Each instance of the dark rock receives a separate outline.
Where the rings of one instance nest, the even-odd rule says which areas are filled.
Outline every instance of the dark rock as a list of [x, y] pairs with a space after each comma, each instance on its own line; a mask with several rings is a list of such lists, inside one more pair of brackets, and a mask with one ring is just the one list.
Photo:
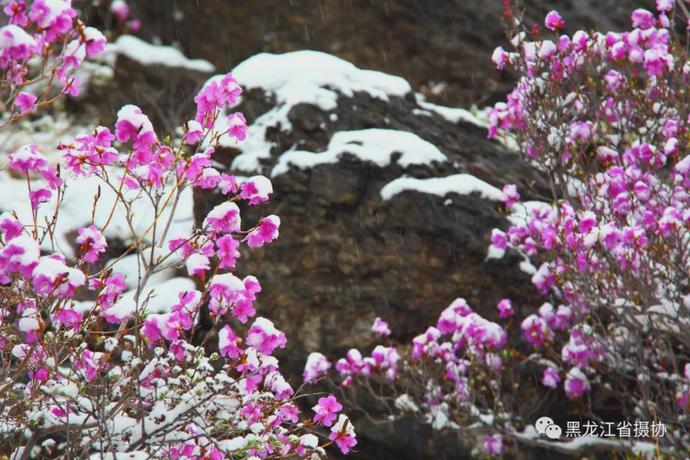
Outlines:
[[[144, 2], [133, 2], [132, 6], [145, 25], [142, 32], [147, 38], [160, 37], [164, 43], [179, 42], [187, 55], [211, 60], [219, 69], [229, 69], [250, 56], [263, 51], [284, 52], [302, 49], [320, 50], [339, 56], [361, 67], [376, 69], [403, 76], [430, 98], [449, 105], [485, 105], [502, 98], [512, 85], [514, 76], [496, 71], [489, 58], [496, 45], [506, 43], [503, 21], [503, 2], [499, 0], [393, 0], [261, 0], [229, 3], [225, 0], [180, 1], [176, 0], [156, 0]], [[541, 25], [545, 14], [552, 9], [558, 9], [566, 20], [568, 32], [596, 27], [608, 30], [620, 30], [629, 25], [629, 14], [636, 7], [653, 7], [654, 1], [610, 0], [523, 0], [529, 24], [535, 22]]]
[[[504, 182], [517, 182], [527, 198], [536, 198], [546, 193], [546, 184], [542, 176], [498, 143], [486, 139], [486, 130], [466, 122], [453, 123], [437, 115], [421, 111], [413, 96], [382, 101], [362, 92], [349, 97], [339, 96], [337, 108], [328, 114], [309, 104], [297, 104], [289, 113], [292, 128], [268, 130], [266, 137], [277, 143], [261, 172], [268, 175], [282, 153], [296, 146], [311, 151], [323, 151], [335, 132], [379, 127], [412, 132], [438, 147], [448, 158], [448, 162], [402, 167], [394, 154], [390, 165], [382, 167], [345, 153], [337, 163], [318, 165], [309, 169], [294, 168], [273, 178], [274, 195], [270, 205], [243, 209], [244, 222], [249, 226], [268, 213], [278, 214], [282, 220], [279, 239], [266, 248], [245, 252], [238, 265], [238, 275], [255, 274], [264, 286], [258, 302], [258, 312], [270, 318], [288, 335], [288, 348], [279, 356], [288, 374], [298, 380], [308, 352], [320, 351], [335, 359], [354, 346], [368, 353], [376, 340], [369, 328], [377, 315], [390, 321], [394, 341], [407, 341], [435, 322], [441, 310], [457, 297], [463, 297], [483, 314], [496, 320], [496, 303], [503, 297], [513, 298], [519, 309], [531, 310], [539, 305], [539, 297], [529, 284], [529, 276], [517, 268], [519, 260], [513, 257], [485, 262], [491, 229], [508, 226], [500, 203], [484, 199], [477, 194], [437, 196], [409, 190], [384, 201], [379, 193], [385, 184], [404, 175], [420, 178], [444, 176], [461, 172], [470, 173], [500, 188]], [[386, 425], [362, 430], [364, 447], [359, 458], [382, 458], [384, 450], [389, 458], [433, 458], [442, 451], [428, 448], [429, 434], [420, 435], [422, 427], [403, 423], [394, 427]], [[255, 89], [246, 94], [239, 109], [250, 115], [250, 122], [271, 108], [271, 95]], [[222, 197], [203, 191], [195, 196], [195, 215], [199, 222]], [[237, 152], [230, 150], [217, 152], [223, 163], [229, 165]], [[466, 454], [446, 454], [446, 458], [464, 458]]]

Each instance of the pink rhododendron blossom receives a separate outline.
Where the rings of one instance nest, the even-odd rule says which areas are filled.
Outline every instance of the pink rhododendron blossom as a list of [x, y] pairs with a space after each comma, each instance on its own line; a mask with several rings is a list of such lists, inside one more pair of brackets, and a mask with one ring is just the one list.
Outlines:
[[332, 366], [323, 354], [317, 352], [313, 352], [308, 356], [303, 375], [304, 383], [313, 383], [326, 375]]
[[34, 110], [36, 105], [37, 97], [33, 94], [25, 92], [20, 92], [15, 99], [15, 104], [19, 109], [22, 114], [29, 112]]
[[542, 377], [541, 382], [544, 386], [552, 389], [556, 389], [561, 379], [556, 370], [550, 367], [544, 369]]
[[554, 31], [556, 31], [565, 27], [565, 21], [561, 17], [557, 11], [551, 11], [546, 15], [544, 24], [547, 29]]
[[134, 141], [133, 146], [137, 149], [145, 150], [157, 142], [157, 138], [152, 125], [148, 117], [144, 114], [140, 108], [133, 105], [125, 105], [118, 111], [117, 120], [115, 127], [115, 136], [119, 142], [125, 142]]
[[240, 212], [238, 206], [232, 202], [226, 202], [216, 206], [209, 212], [204, 221], [204, 226], [209, 228], [210, 231], [221, 233], [228, 233], [240, 231]]
[[208, 257], [202, 254], [195, 253], [186, 258], [185, 263], [189, 276], [204, 276], [207, 271], [210, 270], [210, 261]]
[[227, 120], [228, 126], [228, 134], [240, 141], [245, 140], [247, 131], [248, 128], [246, 124], [246, 120], [244, 116], [241, 112], [237, 112], [228, 116]]
[[247, 200], [250, 205], [255, 205], [269, 201], [269, 195], [273, 193], [272, 185], [270, 180], [264, 176], [252, 176], [240, 185], [240, 195], [243, 199]]
[[634, 27], [642, 29], [648, 29], [655, 26], [655, 19], [653, 14], [647, 10], [639, 8], [633, 11], [631, 18], [633, 26]]
[[38, 151], [38, 147], [35, 145], [26, 145], [21, 147], [9, 155], [8, 160], [8, 164], [10, 168], [21, 171], [25, 174], [31, 172], [37, 172], [47, 166], [47, 162], [44, 156]]
[[505, 185], [503, 189], [503, 201], [508, 208], [510, 208], [516, 203], [520, 200], [520, 196], [515, 185]]
[[286, 337], [282, 332], [276, 329], [271, 321], [262, 317], [257, 317], [247, 333], [246, 342], [247, 345], [255, 348], [266, 355], [272, 354], [275, 348], [284, 348], [286, 343]]
[[198, 143], [202, 138], [204, 134], [203, 128], [199, 122], [195, 120], [191, 120], [187, 122], [187, 130], [184, 139], [186, 143], [192, 145]]
[[224, 235], [216, 240], [216, 254], [219, 260], [219, 268], [223, 269], [226, 268], [234, 268], [237, 260], [240, 256], [238, 249], [240, 245], [240, 242], [236, 240], [230, 235]]
[[319, 398], [318, 403], [312, 409], [316, 414], [314, 417], [314, 421], [320, 425], [331, 426], [335, 420], [338, 413], [342, 410], [342, 406], [332, 394], [328, 396]]
[[278, 216], [271, 215], [262, 219], [257, 227], [247, 235], [246, 239], [248, 246], [255, 248], [260, 247], [275, 240], [278, 236], [279, 232], [280, 220]]
[[590, 386], [589, 381], [580, 368], [574, 367], [567, 374], [564, 386], [565, 391], [568, 397], [573, 398], [579, 398], [581, 397], [590, 390]]
[[511, 299], [503, 299], [497, 304], [497, 308], [499, 312], [499, 317], [502, 318], [513, 316], [514, 312], [512, 305]]
[[501, 435], [491, 435], [486, 438], [484, 442], [484, 447], [486, 451], [489, 455], [502, 455], [504, 452], [504, 448]]
[[239, 346], [240, 340], [234, 333], [229, 325], [225, 325], [219, 332], [219, 350], [222, 356], [225, 356], [234, 359], [238, 358], [242, 352]]
[[348, 417], [340, 413], [338, 420], [331, 428], [331, 434], [329, 435], [329, 439], [335, 442], [343, 454], [348, 454], [357, 443], [354, 428]]
[[510, 60], [509, 56], [502, 47], [498, 46], [494, 51], [492, 55], [492, 60], [496, 66], [499, 70], [503, 70], [505, 66]]
[[98, 259], [99, 255], [106, 251], [107, 247], [107, 243], [105, 238], [96, 226], [92, 224], [91, 226], [85, 227], [79, 229], [77, 238], [75, 239], [76, 243], [80, 245], [83, 260], [90, 263], [95, 263]]
[[391, 331], [389, 327], [387, 322], [383, 321], [380, 317], [376, 317], [374, 322], [371, 328], [372, 331], [377, 334], [385, 337], [390, 335]]

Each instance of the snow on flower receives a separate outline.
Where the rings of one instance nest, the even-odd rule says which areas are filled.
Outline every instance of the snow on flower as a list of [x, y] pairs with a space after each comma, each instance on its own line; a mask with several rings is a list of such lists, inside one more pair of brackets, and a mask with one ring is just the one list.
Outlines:
[[314, 383], [319, 379], [326, 375], [332, 366], [331, 364], [324, 355], [318, 352], [313, 352], [308, 356], [303, 374], [303, 380], [307, 383]]

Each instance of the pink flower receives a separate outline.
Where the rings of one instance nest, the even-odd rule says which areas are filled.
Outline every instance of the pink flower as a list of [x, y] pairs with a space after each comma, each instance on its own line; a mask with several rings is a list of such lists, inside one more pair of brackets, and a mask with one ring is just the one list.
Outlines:
[[15, 99], [15, 105], [19, 108], [21, 113], [23, 114], [34, 110], [36, 105], [37, 97], [33, 94], [25, 92], [20, 92]]
[[107, 248], [107, 242], [105, 238], [95, 225], [89, 225], [91, 226], [80, 228], [78, 231], [78, 235], [75, 241], [80, 245], [83, 260], [90, 263], [95, 263], [98, 259], [99, 255], [105, 252]]
[[279, 409], [279, 417], [282, 421], [296, 423], [298, 422], [299, 410], [295, 405], [291, 404], [283, 404]]
[[85, 43], [86, 47], [86, 55], [91, 58], [102, 54], [105, 49], [107, 41], [105, 37], [98, 29], [91, 27], [86, 27], [84, 30]]
[[503, 201], [506, 206], [510, 208], [516, 203], [520, 200], [520, 196], [517, 190], [517, 186], [513, 184], [504, 185], [502, 192], [503, 192]]
[[619, 89], [621, 85], [624, 81], [624, 77], [618, 72], [614, 70], [609, 70], [605, 76], [604, 75], [604, 80], [606, 84], [608, 90], [615, 93]]
[[32, 275], [33, 286], [36, 293], [47, 296], [53, 295], [59, 297], [65, 298], [71, 296], [77, 288], [83, 286], [86, 280], [84, 273], [77, 269], [66, 266], [64, 261], [54, 256], [43, 256], [34, 269]]
[[537, 347], [541, 347], [553, 338], [553, 333], [544, 320], [533, 314], [523, 320], [521, 324], [521, 328], [523, 332], [523, 336], [527, 342]]
[[133, 145], [135, 149], [144, 150], [148, 149], [154, 144], [159, 142], [149, 119], [142, 111], [139, 107], [132, 105], [125, 105], [118, 111], [117, 120], [115, 127], [115, 136], [119, 142], [135, 141]]
[[236, 232], [240, 230], [241, 221], [239, 208], [234, 202], [226, 202], [214, 207], [208, 214], [204, 221], [204, 227], [208, 227], [210, 232], [227, 233]]
[[211, 128], [222, 110], [227, 107], [234, 105], [242, 92], [241, 88], [231, 74], [220, 77], [214, 77], [208, 81], [199, 93], [195, 96], [194, 100], [197, 105], [197, 114], [195, 118], [205, 128]]
[[97, 298], [97, 304], [105, 309], [112, 306], [126, 288], [125, 280], [123, 275], [119, 273], [115, 273], [107, 278], [104, 283], [92, 283], [93, 279], [89, 282], [92, 289], [102, 289]]
[[29, 172], [36, 172], [47, 166], [47, 162], [44, 156], [38, 151], [38, 147], [35, 145], [24, 145], [8, 156], [8, 164], [10, 168], [21, 171], [25, 174]]
[[237, 249], [239, 248], [240, 242], [236, 240], [230, 235], [224, 235], [216, 240], [216, 255], [219, 259], [219, 263], [218, 267], [221, 269], [228, 268], [234, 268], [237, 260], [240, 256], [240, 253]]
[[371, 329], [375, 333], [382, 336], [388, 336], [392, 333], [387, 322], [383, 321], [380, 317], [376, 317]]
[[656, 7], [659, 12], [668, 12], [672, 10], [673, 8], [674, 0], [656, 0]]
[[20, 222], [12, 217], [9, 213], [5, 212], [5, 213], [0, 214], [0, 232], [3, 235], [6, 242], [11, 240], [17, 236], [20, 235], [24, 227]]
[[673, 70], [673, 58], [665, 48], [658, 48], [647, 49], [644, 53], [644, 67], [648, 74], [655, 76], [661, 76], [664, 72]]
[[43, 187], [32, 190], [29, 194], [30, 202], [32, 210], [36, 211], [41, 203], [48, 202], [52, 196], [52, 192], [48, 188]]
[[639, 8], [633, 11], [631, 18], [633, 26], [634, 27], [642, 29], [648, 29], [655, 26], [655, 19], [653, 14], [647, 10]]
[[373, 361], [373, 366], [378, 370], [386, 370], [387, 377], [392, 380], [397, 377], [397, 364], [400, 360], [400, 356], [395, 347], [385, 347], [378, 344], [372, 352], [371, 358]]
[[498, 308], [500, 318], [505, 318], [513, 315], [514, 313], [511, 300], [509, 299], [502, 299], [497, 305], [497, 310]]
[[192, 145], [198, 143], [202, 139], [203, 135], [203, 128], [199, 122], [195, 120], [191, 120], [187, 122], [187, 129], [184, 138], [185, 143]]
[[28, 20], [26, 16], [26, 4], [24, 0], [10, 0], [3, 9], [3, 12], [8, 16], [10, 24], [15, 24], [24, 27], [26, 27], [28, 23]]
[[314, 383], [319, 379], [326, 376], [332, 365], [323, 354], [317, 352], [313, 352], [308, 356], [303, 375], [304, 383]]
[[233, 330], [229, 325], [225, 325], [219, 332], [219, 351], [221, 355], [233, 359], [238, 358], [243, 353], [239, 345], [241, 341], [240, 338], [235, 335]]
[[67, 329], [71, 329], [75, 331], [79, 329], [82, 321], [82, 314], [74, 309], [68, 308], [61, 308], [53, 317], [53, 321]]
[[129, 7], [124, 0], [113, 0], [110, 5], [110, 10], [114, 17], [120, 22], [124, 22], [129, 18], [130, 12]]
[[243, 114], [239, 112], [237, 112], [229, 115], [227, 119], [228, 127], [228, 134], [237, 139], [241, 141], [245, 139], [247, 130], [246, 120]]
[[251, 177], [240, 185], [240, 196], [249, 202], [249, 205], [254, 205], [269, 201], [268, 196], [273, 193], [272, 185], [270, 180], [264, 176], [259, 175]]
[[95, 353], [88, 349], [82, 351], [80, 356], [74, 363], [75, 368], [82, 370], [87, 381], [93, 381], [97, 376], [97, 374], [100, 369], [100, 362], [102, 355], [101, 353]]
[[247, 333], [246, 345], [255, 348], [262, 353], [266, 355], [271, 355], [275, 348], [284, 348], [287, 341], [284, 333], [276, 329], [271, 321], [262, 317], [257, 317]]
[[260, 247], [275, 240], [279, 234], [280, 218], [275, 215], [269, 215], [261, 220], [261, 221], [257, 227], [247, 235], [246, 240], [248, 245], [255, 248]]
[[221, 189], [222, 194], [226, 195], [230, 193], [235, 193], [239, 190], [239, 186], [238, 186], [236, 177], [234, 176], [223, 173], [221, 173], [221, 177], [220, 181], [218, 185]]
[[493, 229], [491, 236], [491, 244], [497, 248], [503, 250], [507, 249], [508, 244], [508, 240], [505, 233], [498, 229]]
[[551, 367], [544, 368], [544, 370], [541, 382], [544, 386], [552, 389], [556, 389], [561, 379], [558, 373], [555, 369]]
[[582, 397], [587, 392], [590, 390], [590, 385], [587, 378], [580, 368], [574, 366], [568, 373], [564, 384], [564, 388], [567, 396], [574, 399]]
[[354, 447], [357, 443], [354, 428], [349, 419], [341, 413], [335, 425], [331, 428], [331, 432], [329, 436], [329, 439], [335, 442], [343, 454], [349, 453], [352, 447]]
[[594, 126], [592, 122], [588, 121], [576, 121], [571, 124], [569, 132], [567, 139], [570, 143], [582, 142], [583, 143], [590, 141], [594, 134]]
[[162, 338], [162, 333], [160, 328], [158, 324], [158, 319], [154, 316], [150, 316], [144, 320], [142, 328], [142, 334], [146, 339], [149, 345], [154, 344]]
[[188, 275], [192, 277], [198, 276], [202, 278], [209, 269], [210, 271], [210, 262], [208, 257], [202, 254], [198, 253], [193, 253], [186, 259], [185, 263], [187, 270]]
[[561, 16], [555, 11], [551, 11], [546, 15], [544, 24], [546, 28], [552, 31], [556, 31], [565, 27], [565, 23]]
[[313, 406], [312, 409], [316, 414], [313, 419], [317, 424], [325, 426], [331, 426], [335, 420], [338, 412], [342, 411], [342, 406], [332, 394], [328, 396], [319, 398], [317, 405]]
[[499, 70], [503, 70], [505, 66], [510, 60], [509, 56], [502, 47], [498, 46], [494, 51], [491, 58], [494, 63]]
[[485, 438], [484, 443], [484, 447], [486, 451], [489, 455], [502, 455], [504, 451], [504, 448], [501, 435], [495, 434]]

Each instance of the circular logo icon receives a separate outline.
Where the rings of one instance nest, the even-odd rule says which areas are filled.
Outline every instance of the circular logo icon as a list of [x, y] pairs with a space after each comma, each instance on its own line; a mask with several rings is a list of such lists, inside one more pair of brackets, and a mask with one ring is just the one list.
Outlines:
[[555, 424], [552, 424], [547, 427], [545, 431], [546, 436], [550, 439], [558, 439], [562, 436], [562, 431], [561, 427]]
[[548, 427], [554, 425], [554, 421], [550, 417], [544, 416], [538, 419], [535, 424], [535, 427], [538, 433], [543, 435]]

